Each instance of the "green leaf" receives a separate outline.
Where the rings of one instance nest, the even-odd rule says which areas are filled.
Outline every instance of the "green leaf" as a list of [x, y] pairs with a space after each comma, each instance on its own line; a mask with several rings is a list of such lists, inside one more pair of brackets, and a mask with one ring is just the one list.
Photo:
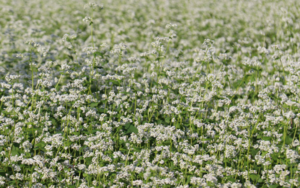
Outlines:
[[270, 155], [272, 156], [271, 157], [273, 161], [277, 161], [278, 157], [278, 153], [274, 153]]
[[267, 141], [271, 141], [272, 139], [272, 137], [263, 137], [262, 140]]
[[251, 155], [255, 156], [257, 154], [258, 150], [256, 149], [250, 149], [250, 151]]
[[269, 153], [267, 151], [263, 151], [262, 154], [263, 157], [267, 154]]
[[258, 135], [257, 138], [259, 138], [259, 139], [263, 137], [260, 135]]
[[277, 185], [270, 185], [269, 188], [277, 188], [279, 186]]
[[131, 125], [125, 134], [129, 134], [133, 133], [138, 134], [138, 129], [132, 125]]
[[228, 178], [226, 179], [230, 182], [235, 182], [237, 181], [233, 178]]
[[260, 178], [259, 178], [257, 182], [261, 183], [265, 181], [264, 180]]
[[168, 123], [170, 123], [170, 118], [165, 118], [165, 122]]
[[134, 150], [134, 151], [139, 152], [143, 149], [133, 146]]
[[21, 151], [20, 150], [19, 148], [13, 147], [12, 151], [11, 152], [11, 156], [19, 155]]
[[259, 175], [255, 174], [250, 174], [250, 179], [253, 181], [257, 182], [260, 177]]
[[188, 175], [187, 178], [187, 183], [191, 183], [190, 182], [192, 175]]
[[74, 132], [71, 134], [76, 135], [78, 135], [76, 136], [80, 135], [80, 132]]
[[[97, 51], [93, 53], [95, 54], [93, 55], [101, 55], [103, 54], [99, 51]], [[99, 68], [103, 68], [103, 67], [99, 65], [95, 65], [96, 68], [101, 67]]]
[[71, 146], [72, 144], [73, 143], [69, 140], [64, 142], [65, 146]]
[[0, 170], [0, 176], [4, 177], [6, 173], [5, 170]]
[[124, 126], [124, 127], [127, 131], [130, 127], [132, 125], [130, 123], [126, 123]]
[[46, 143], [42, 141], [38, 143], [34, 146], [39, 147], [45, 147], [46, 145]]
[[52, 125], [56, 126], [57, 125], [57, 121], [53, 118], [50, 118], [50, 119], [52, 123]]
[[102, 113], [106, 113], [107, 111], [107, 110], [103, 108], [99, 108], [98, 111]]
[[92, 103], [91, 102], [90, 107], [97, 107], [98, 105], [98, 103], [96, 102]]
[[292, 138], [289, 136], [287, 136], [285, 140], [285, 143], [289, 145], [290, 144], [293, 142], [293, 138]]
[[42, 141], [37, 144], [35, 146], [33, 150], [40, 150], [45, 151], [45, 148], [43, 148], [47, 145]]
[[25, 156], [26, 158], [30, 158], [31, 156], [31, 154], [30, 153], [26, 153]]
[[92, 162], [92, 157], [89, 157], [85, 159], [85, 163], [87, 166], [91, 164]]
[[128, 150], [124, 148], [120, 148], [119, 150], [124, 152], [128, 152]]

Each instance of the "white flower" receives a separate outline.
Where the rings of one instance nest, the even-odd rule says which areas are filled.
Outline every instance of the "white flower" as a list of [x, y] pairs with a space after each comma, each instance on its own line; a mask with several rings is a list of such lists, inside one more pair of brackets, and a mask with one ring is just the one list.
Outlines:
[[84, 164], [78, 164], [77, 167], [79, 170], [84, 170], [86, 167], [86, 165]]

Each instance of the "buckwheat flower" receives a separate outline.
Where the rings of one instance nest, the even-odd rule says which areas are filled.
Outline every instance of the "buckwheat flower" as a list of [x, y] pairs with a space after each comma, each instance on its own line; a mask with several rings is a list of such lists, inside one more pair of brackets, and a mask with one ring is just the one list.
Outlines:
[[30, 152], [31, 147], [32, 149], [32, 145], [27, 139], [24, 143], [23, 141], [22, 147], [23, 146], [25, 152]]
[[23, 180], [24, 179], [24, 175], [20, 173], [16, 173], [16, 174], [15, 178], [19, 180]]
[[87, 8], [94, 9], [101, 9], [99, 10], [103, 9], [103, 5], [101, 5], [94, 3], [90, 2], [84, 6], [84, 9], [89, 9]]
[[287, 156], [288, 160], [289, 158], [291, 163], [295, 163], [296, 161], [296, 159], [300, 158], [300, 157], [296, 151], [289, 149], [287, 149], [286, 152], [286, 158]]
[[189, 185], [179, 185], [181, 186], [177, 186], [176, 188], [189, 188]]
[[280, 172], [286, 169], [286, 165], [275, 165], [273, 168], [276, 173], [279, 174], [280, 174]]
[[263, 163], [263, 166], [268, 166], [272, 163], [269, 161], [267, 161]]
[[92, 19], [89, 17], [85, 17], [83, 20], [83, 22], [88, 23], [88, 24], [93, 23]]
[[297, 139], [293, 141], [292, 146], [295, 147], [299, 146], [300, 144], [299, 140]]
[[86, 165], [84, 164], [78, 164], [77, 167], [79, 170], [84, 170], [86, 167]]
[[78, 188], [89, 188], [86, 184], [86, 182], [83, 182], [83, 184], [82, 182]]
[[225, 156], [227, 158], [234, 157], [236, 155], [236, 151], [234, 146], [228, 145], [226, 145]]
[[86, 117], [92, 116], [91, 117], [97, 118], [98, 116], [97, 112], [94, 110], [90, 109], [86, 114], [85, 113]]
[[13, 180], [15, 179], [15, 176], [14, 175], [10, 175], [9, 178]]
[[18, 172], [22, 170], [21, 169], [20, 166], [13, 164], [12, 165], [14, 169], [14, 171]]
[[238, 183], [233, 183], [231, 186], [231, 188], [241, 188], [242, 186], [242, 184]]
[[4, 186], [5, 184], [5, 182], [6, 178], [1, 176], [0, 179], [0, 186]]
[[290, 112], [284, 113], [284, 117], [286, 117], [288, 119], [294, 118], [295, 116], [295, 115], [292, 111], [288, 111]]
[[53, 146], [51, 145], [46, 145], [45, 148], [46, 150], [51, 151], [53, 148]]
[[140, 186], [143, 185], [143, 181], [141, 180], [136, 180], [132, 182], [132, 185], [136, 186]]

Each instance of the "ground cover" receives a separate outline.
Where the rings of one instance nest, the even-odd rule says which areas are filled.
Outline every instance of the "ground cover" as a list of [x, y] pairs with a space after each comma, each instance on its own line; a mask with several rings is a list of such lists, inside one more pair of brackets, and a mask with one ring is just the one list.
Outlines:
[[80, 0], [51, 1], [35, 0], [25, 1], [1, 0], [0, 8], [0, 187], [146, 187], [218, 187], [222, 188], [255, 187], [300, 187], [300, 174], [299, 87], [300, 65], [300, 25], [299, 0], [220, 0], [216, 1], [194, 0], [127, 0], [107, 0], [91, 3]]

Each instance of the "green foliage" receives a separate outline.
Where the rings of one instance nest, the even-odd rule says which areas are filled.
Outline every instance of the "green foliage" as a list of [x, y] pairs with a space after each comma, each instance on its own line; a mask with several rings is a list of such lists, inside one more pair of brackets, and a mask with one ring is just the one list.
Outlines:
[[123, 130], [126, 135], [130, 135], [132, 133], [138, 134], [138, 129], [133, 125], [129, 123], [126, 123], [124, 126]]

